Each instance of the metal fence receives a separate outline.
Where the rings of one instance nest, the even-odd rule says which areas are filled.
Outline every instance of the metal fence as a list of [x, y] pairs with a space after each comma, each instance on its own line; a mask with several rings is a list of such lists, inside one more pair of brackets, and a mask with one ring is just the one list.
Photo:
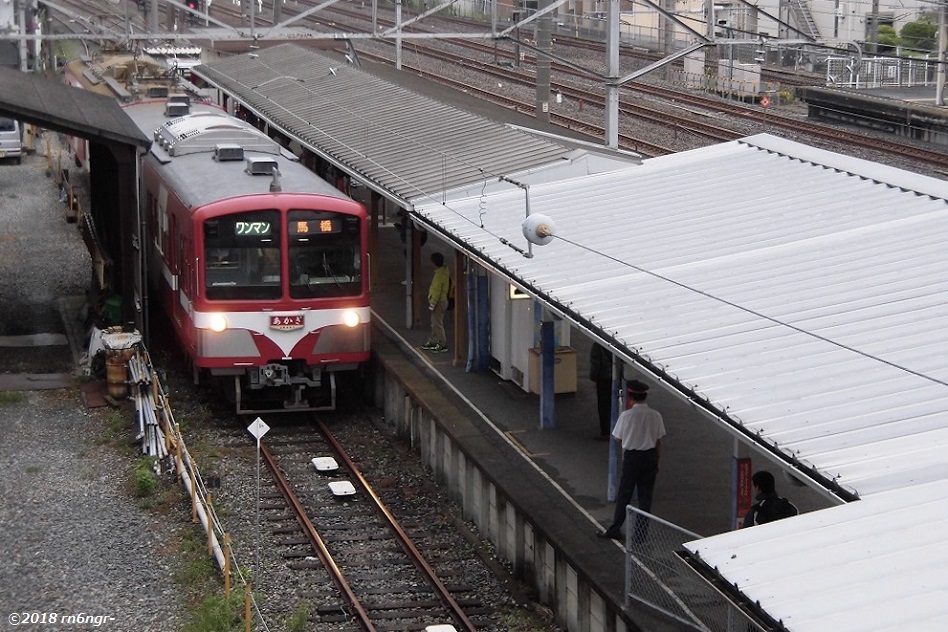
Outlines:
[[706, 632], [746, 632], [759, 629], [745, 617], [713, 588], [687, 567], [674, 551], [682, 549], [682, 544], [703, 537], [629, 505], [627, 509], [626, 562], [626, 604], [633, 600], [666, 614], [697, 631]]
[[857, 88], [932, 86], [937, 82], [937, 62], [918, 59], [890, 58], [886, 57], [856, 59], [848, 57], [829, 57], [827, 61], [827, 85]]

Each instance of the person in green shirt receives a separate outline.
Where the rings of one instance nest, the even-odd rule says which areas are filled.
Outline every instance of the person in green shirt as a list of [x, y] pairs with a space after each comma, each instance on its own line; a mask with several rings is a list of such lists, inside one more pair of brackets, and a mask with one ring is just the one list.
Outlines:
[[435, 352], [444, 352], [448, 350], [446, 344], [446, 333], [444, 327], [444, 317], [447, 310], [450, 284], [450, 272], [444, 261], [444, 256], [440, 253], [436, 252], [431, 255], [431, 261], [435, 268], [434, 274], [428, 292], [428, 303], [431, 314], [431, 332], [428, 340], [421, 348]]

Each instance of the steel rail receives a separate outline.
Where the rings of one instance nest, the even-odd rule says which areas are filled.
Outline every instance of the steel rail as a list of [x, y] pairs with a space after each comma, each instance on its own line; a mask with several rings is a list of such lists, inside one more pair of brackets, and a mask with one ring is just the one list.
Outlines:
[[415, 546], [411, 539], [362, 475], [358, 468], [322, 421], [317, 421], [317, 426], [326, 439], [332, 446], [349, 471], [351, 477], [356, 480], [363, 490], [371, 499], [378, 511], [382, 514], [392, 530], [396, 535], [402, 547], [435, 590], [443, 604], [447, 607], [455, 621], [467, 632], [476, 632], [476, 627], [469, 619], [435, 572]]
[[329, 572], [336, 586], [343, 595], [362, 628], [369, 632], [375, 632], [375, 628], [367, 611], [339, 568], [322, 539], [319, 535], [285, 476], [277, 465], [274, 456], [261, 439], [260, 448], [266, 465], [277, 482], [277, 486], [286, 501], [295, 515], [301, 527], [326, 568]]

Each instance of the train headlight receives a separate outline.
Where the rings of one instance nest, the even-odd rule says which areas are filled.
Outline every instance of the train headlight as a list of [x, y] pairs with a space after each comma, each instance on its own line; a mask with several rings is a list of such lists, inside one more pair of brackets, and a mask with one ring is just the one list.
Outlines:
[[215, 314], [210, 317], [209, 325], [210, 329], [214, 331], [219, 333], [224, 331], [228, 328], [228, 323], [226, 317], [220, 314]]
[[355, 327], [360, 324], [361, 320], [358, 312], [354, 310], [345, 310], [342, 319], [344, 324], [349, 327]]

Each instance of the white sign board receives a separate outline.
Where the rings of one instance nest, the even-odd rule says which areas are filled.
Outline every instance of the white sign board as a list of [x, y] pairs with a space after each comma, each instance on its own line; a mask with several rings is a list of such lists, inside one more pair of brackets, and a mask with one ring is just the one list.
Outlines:
[[268, 432], [270, 428], [259, 416], [248, 428], [249, 433], [256, 438], [258, 442]]

